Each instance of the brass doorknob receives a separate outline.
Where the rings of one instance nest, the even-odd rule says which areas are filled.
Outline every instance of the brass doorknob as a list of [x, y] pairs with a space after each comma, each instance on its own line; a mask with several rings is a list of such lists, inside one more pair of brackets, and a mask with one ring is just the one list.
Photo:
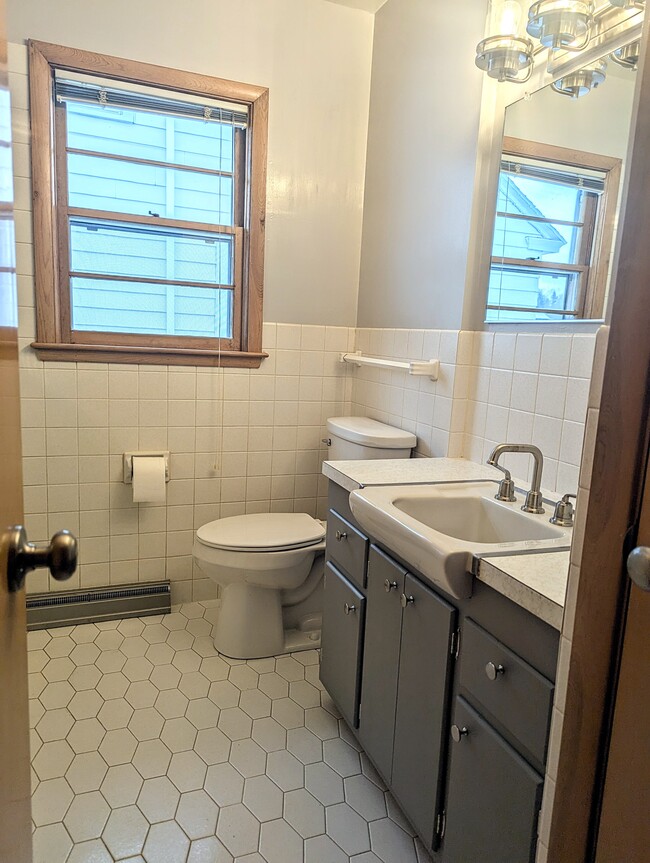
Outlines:
[[72, 576], [77, 567], [78, 549], [77, 539], [67, 530], [62, 530], [54, 534], [48, 546], [38, 546], [27, 541], [26, 529], [19, 525], [8, 529], [4, 538], [7, 550], [7, 579], [9, 592], [16, 592], [22, 587], [27, 573], [37, 568], [47, 567], [54, 579], [61, 581], [66, 580]]

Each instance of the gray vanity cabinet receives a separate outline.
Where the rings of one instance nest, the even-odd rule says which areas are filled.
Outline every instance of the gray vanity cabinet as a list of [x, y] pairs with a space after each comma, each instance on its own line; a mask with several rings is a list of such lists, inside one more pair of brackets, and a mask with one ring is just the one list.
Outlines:
[[321, 680], [350, 726], [358, 726], [358, 710], [363, 634], [366, 598], [329, 560], [325, 569], [323, 599], [323, 617], [320, 676]]
[[440, 805], [443, 756], [446, 737], [447, 705], [452, 666], [452, 636], [456, 629], [457, 610], [436, 593], [408, 573], [405, 579], [405, 591], [402, 597], [403, 615], [391, 787], [414, 826], [430, 847], [435, 847], [435, 824]]
[[406, 570], [373, 545], [369, 552], [367, 579], [367, 605], [361, 699], [358, 736], [360, 742], [388, 783], [391, 783], [401, 635], [402, 631], [402, 609], [400, 599], [405, 589]]
[[450, 769], [443, 857], [445, 863], [530, 863], [534, 860], [537, 834], [537, 819], [542, 798], [543, 778], [461, 697], [457, 697], [453, 718]]
[[451, 643], [457, 616], [454, 608], [377, 548], [372, 545], [368, 565], [366, 625], [359, 728], [359, 740], [388, 783], [418, 832], [433, 845], [435, 820], [438, 813], [442, 755], [444, 747], [444, 725], [452, 662]]

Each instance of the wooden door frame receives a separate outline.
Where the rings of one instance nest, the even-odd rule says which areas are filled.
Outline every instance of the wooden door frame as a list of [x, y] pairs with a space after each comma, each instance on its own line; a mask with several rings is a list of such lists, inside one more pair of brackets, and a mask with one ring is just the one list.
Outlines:
[[646, 26], [633, 117], [633, 132], [615, 264], [615, 290], [608, 314], [610, 330], [604, 367], [602, 390], [577, 595], [556, 786], [550, 825], [548, 860], [557, 863], [584, 863], [593, 859], [618, 666], [621, 637], [629, 591], [624, 564], [628, 551], [634, 546], [648, 450], [648, 405], [650, 390], [650, 249], [647, 239], [650, 235], [650, 63], [646, 63], [649, 33]]

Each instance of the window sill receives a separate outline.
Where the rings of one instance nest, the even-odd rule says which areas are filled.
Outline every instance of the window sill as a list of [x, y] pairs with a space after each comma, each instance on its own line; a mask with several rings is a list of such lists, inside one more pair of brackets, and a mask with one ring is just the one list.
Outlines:
[[34, 342], [30, 345], [35, 351], [37, 358], [43, 361], [112, 363], [199, 366], [230, 368], [259, 368], [262, 362], [269, 355], [265, 352], [213, 351], [196, 349], [90, 345]]

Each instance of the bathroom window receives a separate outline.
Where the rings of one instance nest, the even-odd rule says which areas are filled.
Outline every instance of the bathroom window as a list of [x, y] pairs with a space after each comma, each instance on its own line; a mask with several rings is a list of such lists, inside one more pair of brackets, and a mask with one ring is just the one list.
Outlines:
[[611, 230], [605, 231], [606, 224], [614, 219], [621, 161], [545, 145], [505, 139], [498, 185], [496, 216], [490, 273], [486, 321], [490, 322], [519, 321], [561, 321], [602, 317], [611, 253]]
[[261, 362], [261, 320], [266, 153], [267, 91], [263, 88], [32, 42], [30, 56], [37, 318], [36, 350], [41, 359], [256, 366]]

